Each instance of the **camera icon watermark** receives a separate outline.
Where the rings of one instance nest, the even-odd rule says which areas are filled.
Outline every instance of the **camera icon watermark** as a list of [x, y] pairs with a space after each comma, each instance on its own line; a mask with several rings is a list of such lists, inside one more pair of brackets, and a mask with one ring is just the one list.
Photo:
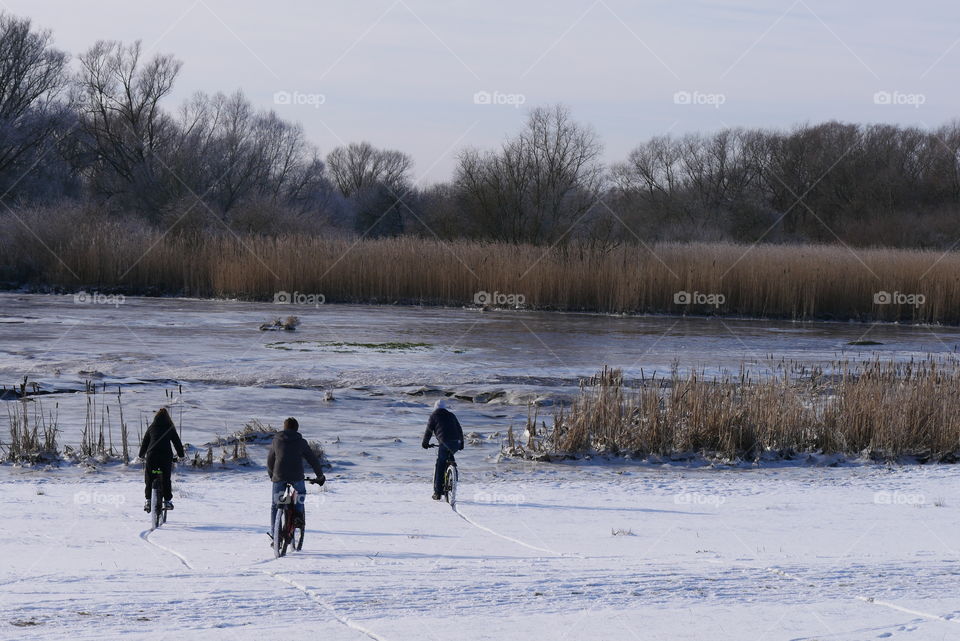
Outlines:
[[726, 96], [722, 93], [709, 93], [697, 91], [678, 91], [673, 94], [673, 102], [678, 105], [696, 105], [711, 106], [718, 110], [726, 101]]
[[515, 307], [519, 307], [525, 304], [525, 295], [516, 293], [511, 294], [503, 293], [498, 291], [490, 292], [482, 290], [475, 293], [473, 297], [474, 304], [482, 306]]
[[274, 304], [287, 305], [318, 306], [326, 303], [324, 294], [310, 294], [297, 291], [292, 293], [282, 290], [274, 293], [273, 300]]
[[326, 95], [319, 93], [303, 93], [296, 91], [291, 92], [287, 91], [278, 91], [273, 94], [273, 101], [275, 105], [286, 106], [290, 105], [297, 106], [305, 105], [317, 108], [326, 103]]
[[674, 496], [674, 504], [679, 505], [691, 505], [712, 507], [716, 509], [726, 503], [726, 497], [719, 494], [705, 494], [693, 492], [694, 493], [681, 493]]
[[108, 295], [97, 292], [87, 292], [82, 290], [73, 294], [73, 300], [74, 304], [112, 305], [116, 308], [125, 303], [125, 297], [121, 294], [112, 294]]
[[497, 492], [477, 491], [473, 496], [474, 503], [492, 504], [519, 505], [525, 501], [525, 495], [518, 493], [503, 493]]
[[73, 501], [75, 505], [107, 505], [117, 507], [126, 503], [126, 498], [123, 494], [105, 493], [85, 490], [76, 492], [73, 496]]
[[925, 304], [926, 298], [924, 294], [918, 293], [905, 293], [897, 291], [889, 292], [881, 290], [873, 294], [873, 303], [876, 305], [908, 305], [917, 308]]
[[894, 90], [895, 91], [878, 91], [873, 94], [873, 101], [875, 105], [894, 106], [910, 106], [917, 108], [926, 103], [926, 98], [925, 94], [919, 93], [907, 93]]
[[704, 293], [696, 291], [690, 292], [681, 290], [674, 293], [673, 298], [674, 304], [687, 306], [692, 305], [710, 305], [718, 308], [724, 304], [726, 299], [724, 294], [720, 293]]
[[921, 506], [926, 504], [926, 500], [924, 495], [920, 493], [906, 493], [898, 491], [890, 492], [883, 491], [874, 493], [873, 502], [878, 505], [900, 505]]
[[517, 109], [526, 102], [526, 98], [524, 94], [518, 93], [506, 93], [498, 91], [489, 92], [481, 90], [473, 94], [473, 103], [479, 105], [501, 105], [512, 106]]

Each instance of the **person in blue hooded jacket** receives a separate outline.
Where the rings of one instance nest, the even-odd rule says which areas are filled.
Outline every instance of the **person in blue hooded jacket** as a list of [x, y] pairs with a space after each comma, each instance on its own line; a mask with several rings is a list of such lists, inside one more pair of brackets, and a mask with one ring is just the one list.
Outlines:
[[444, 399], [440, 399], [434, 404], [434, 409], [429, 418], [421, 446], [425, 449], [430, 447], [431, 438], [435, 437], [438, 442], [438, 450], [434, 478], [434, 492], [432, 498], [440, 501], [443, 487], [443, 481], [442, 477], [448, 460], [452, 459], [454, 454], [464, 448], [464, 438], [462, 428], [455, 414], [448, 410]]

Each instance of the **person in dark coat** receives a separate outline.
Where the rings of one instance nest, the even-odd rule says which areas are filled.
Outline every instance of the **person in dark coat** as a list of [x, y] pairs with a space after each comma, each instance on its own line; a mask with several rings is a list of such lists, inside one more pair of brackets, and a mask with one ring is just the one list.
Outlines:
[[448, 410], [444, 399], [440, 399], [434, 405], [435, 409], [430, 415], [423, 438], [422, 445], [424, 449], [430, 448], [430, 441], [432, 437], [436, 437], [438, 444], [438, 452], [435, 469], [433, 500], [440, 500], [443, 487], [443, 481], [442, 477], [448, 460], [452, 459], [454, 454], [464, 448], [464, 440], [462, 428], [456, 416]]
[[299, 422], [291, 417], [284, 420], [284, 429], [274, 436], [267, 458], [267, 470], [272, 482], [271, 529], [275, 519], [278, 503], [284, 492], [287, 483], [291, 484], [299, 494], [300, 500], [296, 507], [302, 518], [305, 511], [302, 500], [306, 495], [305, 478], [303, 470], [303, 458], [307, 461], [315, 472], [318, 484], [323, 485], [325, 480], [320, 461], [308, 443], [298, 432]]
[[152, 422], [143, 436], [138, 456], [145, 461], [144, 472], [146, 504], [143, 509], [149, 513], [153, 476], [153, 470], [161, 470], [163, 498], [167, 510], [173, 509], [171, 476], [175, 450], [178, 457], [185, 457], [182, 443], [175, 426], [166, 408], [162, 408], [156, 413]]

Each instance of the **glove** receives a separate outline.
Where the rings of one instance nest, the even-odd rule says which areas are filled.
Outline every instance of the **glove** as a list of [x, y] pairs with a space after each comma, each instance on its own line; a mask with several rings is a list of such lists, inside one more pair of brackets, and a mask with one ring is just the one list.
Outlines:
[[423, 441], [422, 444], [422, 448], [425, 449], [429, 449], [430, 446], [428, 441]]
[[325, 476], [322, 473], [318, 475], [317, 479], [316, 484], [322, 486], [324, 485], [326, 480]]

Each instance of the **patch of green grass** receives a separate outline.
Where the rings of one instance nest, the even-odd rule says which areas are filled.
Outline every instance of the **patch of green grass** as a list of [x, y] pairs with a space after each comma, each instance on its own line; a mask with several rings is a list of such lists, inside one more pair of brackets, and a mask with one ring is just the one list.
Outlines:
[[871, 340], [856, 340], [848, 342], [848, 345], [855, 346], [872, 346], [883, 345], [883, 343]]

